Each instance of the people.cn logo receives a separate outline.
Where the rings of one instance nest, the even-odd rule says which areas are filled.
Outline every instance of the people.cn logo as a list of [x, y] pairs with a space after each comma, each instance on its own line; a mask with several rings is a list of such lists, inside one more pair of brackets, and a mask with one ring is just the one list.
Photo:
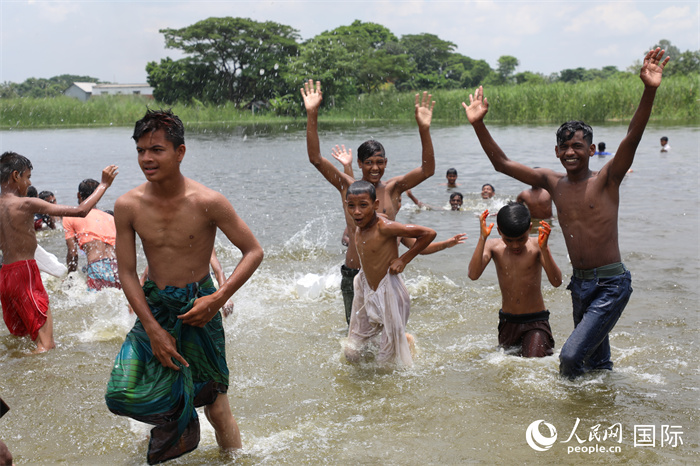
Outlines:
[[[550, 449], [557, 439], [557, 434], [556, 429], [553, 425], [548, 423], [543, 420], [537, 420], [529, 425], [526, 432], [526, 441], [531, 448], [537, 451], [546, 451]], [[549, 430], [549, 437], [543, 436], [539, 430], [539, 426], [543, 423]]]

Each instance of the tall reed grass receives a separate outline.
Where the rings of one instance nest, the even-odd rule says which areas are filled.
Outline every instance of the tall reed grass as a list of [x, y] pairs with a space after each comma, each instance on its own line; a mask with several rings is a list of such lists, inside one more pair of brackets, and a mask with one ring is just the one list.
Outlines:
[[[643, 89], [641, 81], [635, 75], [621, 78], [572, 84], [560, 83], [535, 85], [499, 86], [484, 89], [490, 105], [487, 120], [506, 123], [560, 123], [567, 120], [577, 119], [592, 123], [630, 119], [638, 105]], [[115, 97], [94, 98], [85, 103], [66, 97], [39, 99], [0, 99], [0, 128], [23, 128], [89, 126], [130, 126], [144, 114], [146, 108], [166, 108], [170, 106], [140, 97]], [[357, 96], [333, 107], [328, 104], [332, 99], [327, 98], [320, 115], [321, 119], [340, 122], [387, 121], [411, 121], [414, 117], [414, 94], [387, 91]], [[241, 110], [231, 105], [178, 104], [172, 107], [186, 125], [226, 127], [230, 125], [298, 122], [304, 118], [303, 105], [299, 96], [298, 117], [278, 116], [271, 110], [261, 111]], [[651, 119], [688, 123], [700, 121], [700, 76], [678, 76], [665, 79], [657, 93]], [[466, 118], [461, 103], [468, 102], [471, 90], [436, 90], [431, 97], [436, 103], [433, 120], [450, 123], [465, 122]]]

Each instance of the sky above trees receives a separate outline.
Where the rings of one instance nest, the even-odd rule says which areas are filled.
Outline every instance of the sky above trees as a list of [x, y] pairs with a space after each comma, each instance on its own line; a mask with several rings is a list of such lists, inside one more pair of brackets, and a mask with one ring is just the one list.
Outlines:
[[63, 74], [90, 75], [105, 81], [129, 83], [146, 81], [146, 63], [168, 57], [178, 59], [184, 57], [177, 50], [167, 49], [161, 29], [186, 27], [208, 17], [245, 17], [260, 21], [274, 21], [297, 30], [302, 40], [310, 39], [321, 33], [359, 20], [381, 24], [397, 35], [430, 33], [455, 44], [457, 53], [486, 61], [494, 69], [499, 68], [498, 58], [505, 55], [517, 58], [519, 65], [516, 71], [532, 71], [547, 75], [564, 69], [616, 67], [622, 71], [642, 58], [646, 49], [662, 39], [667, 39], [682, 51], [700, 49], [700, 39], [698, 35], [700, 9], [697, 1], [601, 1], [593, 2], [567, 1], [328, 1], [237, 1], [125, 2], [103, 1], [0, 2], [0, 15], [2, 48], [0, 56], [0, 81], [21, 82], [30, 77], [45, 78]]

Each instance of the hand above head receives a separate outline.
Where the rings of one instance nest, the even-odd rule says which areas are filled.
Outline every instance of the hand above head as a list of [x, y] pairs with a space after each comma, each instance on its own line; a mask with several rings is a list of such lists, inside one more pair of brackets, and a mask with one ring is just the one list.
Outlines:
[[662, 79], [662, 73], [664, 68], [670, 59], [669, 55], [662, 61], [665, 51], [658, 47], [654, 50], [650, 50], [646, 55], [640, 72], [640, 78], [646, 86], [653, 87], [659, 87]]
[[118, 173], [118, 166], [114, 165], [110, 165], [104, 169], [103, 168], [101, 182], [105, 184], [108, 188], [112, 183]]
[[316, 86], [314, 90], [314, 85], [313, 80], [309, 79], [308, 82], [304, 82], [304, 87], [300, 89], [304, 102], [307, 113], [311, 111], [317, 111], [320, 106], [322, 101], [322, 97], [321, 86], [320, 81], [316, 81]]
[[352, 149], [346, 150], [344, 145], [340, 146], [336, 145], [332, 150], [332, 156], [337, 160], [344, 166], [351, 165], [352, 163]]
[[487, 100], [484, 96], [483, 90], [483, 86], [476, 89], [474, 94], [469, 96], [470, 103], [468, 107], [465, 102], [461, 103], [466, 112], [467, 117], [470, 123], [472, 124], [483, 119], [488, 111], [488, 107], [489, 105]]
[[545, 221], [539, 221], [540, 225], [541, 225], [538, 229], [538, 242], [540, 249], [545, 249], [547, 246], [549, 236], [551, 232], [551, 228], [549, 224]]
[[423, 92], [422, 100], [418, 92], [415, 96], [415, 117], [420, 129], [428, 129], [431, 124], [433, 109], [435, 105], [435, 101], [431, 101], [432, 95], [427, 92]]
[[488, 209], [487, 208], [480, 216], [480, 223], [481, 237], [484, 239], [488, 238], [491, 232], [494, 225], [494, 223], [491, 223], [487, 228], [486, 223], [486, 218], [488, 217], [489, 213]]

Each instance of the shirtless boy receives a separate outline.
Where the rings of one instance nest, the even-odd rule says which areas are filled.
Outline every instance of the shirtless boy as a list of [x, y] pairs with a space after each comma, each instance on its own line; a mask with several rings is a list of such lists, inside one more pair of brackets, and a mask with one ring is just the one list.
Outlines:
[[609, 333], [617, 322], [631, 295], [631, 274], [622, 263], [618, 241], [619, 187], [631, 165], [651, 112], [657, 88], [661, 84], [663, 68], [670, 58], [663, 58], [664, 51], [659, 48], [646, 53], [640, 73], [644, 88], [640, 103], [630, 123], [627, 134], [620, 144], [615, 156], [596, 173], [589, 169], [590, 158], [596, 153], [591, 128], [581, 122], [567, 122], [558, 129], [555, 153], [567, 172], [560, 174], [545, 168], [534, 169], [509, 159], [488, 132], [483, 120], [488, 110], [488, 102], [481, 87], [470, 98], [470, 105], [462, 104], [485, 152], [496, 170], [527, 184], [541, 187], [549, 192], [556, 207], [573, 269], [573, 275], [568, 288], [572, 292], [574, 330], [560, 352], [560, 373], [566, 378], [574, 378], [592, 370], [612, 370], [613, 364], [610, 357]]
[[[408, 366], [412, 364], [411, 349], [413, 337], [404, 332], [409, 315], [410, 299], [400, 274], [411, 260], [430, 244], [436, 235], [434, 230], [418, 225], [403, 225], [376, 213], [380, 206], [374, 185], [370, 182], [361, 180], [354, 183], [346, 190], [346, 209], [355, 224], [354, 242], [362, 268], [354, 280], [355, 293], [345, 354], [347, 360], [354, 363], [365, 359], [369, 344], [376, 344], [379, 348], [376, 360], [380, 365], [393, 364]], [[411, 247], [402, 256], [398, 255], [398, 243], [401, 238], [416, 238]]]
[[550, 194], [544, 188], [537, 186], [533, 186], [529, 189], [524, 190], [518, 194], [516, 201], [527, 206], [530, 212], [532, 219], [543, 220], [547, 220], [553, 218], [552, 201]]
[[[424, 92], [421, 99], [418, 93], [415, 97], [415, 117], [418, 125], [422, 149], [421, 166], [404, 175], [395, 177], [386, 182], [381, 180], [388, 162], [383, 146], [377, 141], [371, 140], [364, 142], [358, 149], [358, 165], [362, 172], [362, 179], [375, 185], [380, 212], [386, 215], [389, 219], [394, 220], [400, 207], [401, 193], [414, 187], [434, 174], [435, 169], [434, 152], [429, 129], [435, 102], [430, 100], [432, 96]], [[318, 80], [314, 89], [314, 82], [310, 79], [301, 90], [307, 114], [307, 149], [309, 160], [316, 168], [340, 193], [343, 202], [345, 202], [347, 189], [355, 181], [352, 176], [337, 169], [335, 165], [321, 155], [320, 144], [318, 133], [318, 114], [322, 99], [321, 85]], [[349, 237], [345, 263], [341, 268], [341, 289], [344, 300], [346, 319], [349, 324], [353, 298], [353, 280], [359, 271], [360, 263], [354, 240], [355, 224], [350, 215], [344, 208]]]
[[545, 307], [541, 291], [541, 270], [545, 269], [549, 282], [555, 287], [561, 286], [562, 280], [561, 271], [554, 261], [548, 246], [548, 239], [551, 229], [546, 222], [540, 221], [539, 238], [530, 237], [529, 232], [532, 227], [530, 213], [525, 205], [511, 202], [499, 210], [497, 217], [498, 229], [501, 239], [488, 239], [494, 224], [486, 225], [488, 209], [480, 215], [481, 234], [468, 268], [469, 279], [477, 280], [493, 257], [502, 296], [502, 307], [499, 313], [498, 339], [499, 345], [505, 348], [517, 348], [517, 354], [526, 357], [541, 357], [553, 354], [554, 341], [549, 323], [549, 312]]
[[29, 335], [36, 344], [35, 353], [45, 352], [55, 347], [53, 336], [52, 316], [49, 307], [48, 295], [44, 288], [38, 267], [34, 258], [37, 244], [34, 222], [35, 213], [52, 216], [72, 217], [77, 216], [84, 217], [97, 203], [111, 184], [117, 173], [117, 167], [111, 164], [102, 171], [102, 181], [94, 193], [78, 206], [67, 206], [50, 203], [36, 197], [26, 197], [27, 191], [31, 184], [32, 164], [27, 158], [14, 152], [5, 152], [0, 158], [0, 248], [3, 252], [3, 265], [0, 271], [0, 300], [2, 304], [3, 318], [11, 334], [19, 336]]
[[[121, 289], [117, 269], [117, 263], [115, 251], [116, 230], [113, 216], [99, 209], [94, 209], [84, 218], [63, 218], [63, 224], [67, 249], [66, 264], [70, 273], [78, 269], [78, 246], [87, 254], [87, 290], [98, 291], [106, 287]], [[79, 184], [77, 196], [78, 202], [82, 202], [92, 194], [98, 185], [97, 181], [93, 179], [85, 179]]]
[[[169, 111], [149, 111], [135, 126], [134, 135], [139, 165], [147, 181], [120, 197], [115, 205], [119, 275], [125, 295], [138, 318], [117, 356], [105, 396], [108, 408], [113, 412], [155, 425], [152, 431], [147, 458], [150, 464], [179, 456], [196, 448], [199, 441], [199, 425], [195, 407], [205, 406], [204, 413], [214, 428], [218, 445], [227, 451], [241, 448], [240, 434], [226, 395], [229, 375], [225, 357], [225, 338], [219, 309], [250, 277], [262, 261], [263, 251], [250, 230], [223, 195], [183, 176], [179, 167], [185, 155], [184, 128], [180, 119]], [[242, 253], [242, 258], [231, 275], [216, 291], [208, 269], [218, 227]], [[141, 288], [136, 268], [136, 234], [140, 238], [149, 268], [149, 279]]]

